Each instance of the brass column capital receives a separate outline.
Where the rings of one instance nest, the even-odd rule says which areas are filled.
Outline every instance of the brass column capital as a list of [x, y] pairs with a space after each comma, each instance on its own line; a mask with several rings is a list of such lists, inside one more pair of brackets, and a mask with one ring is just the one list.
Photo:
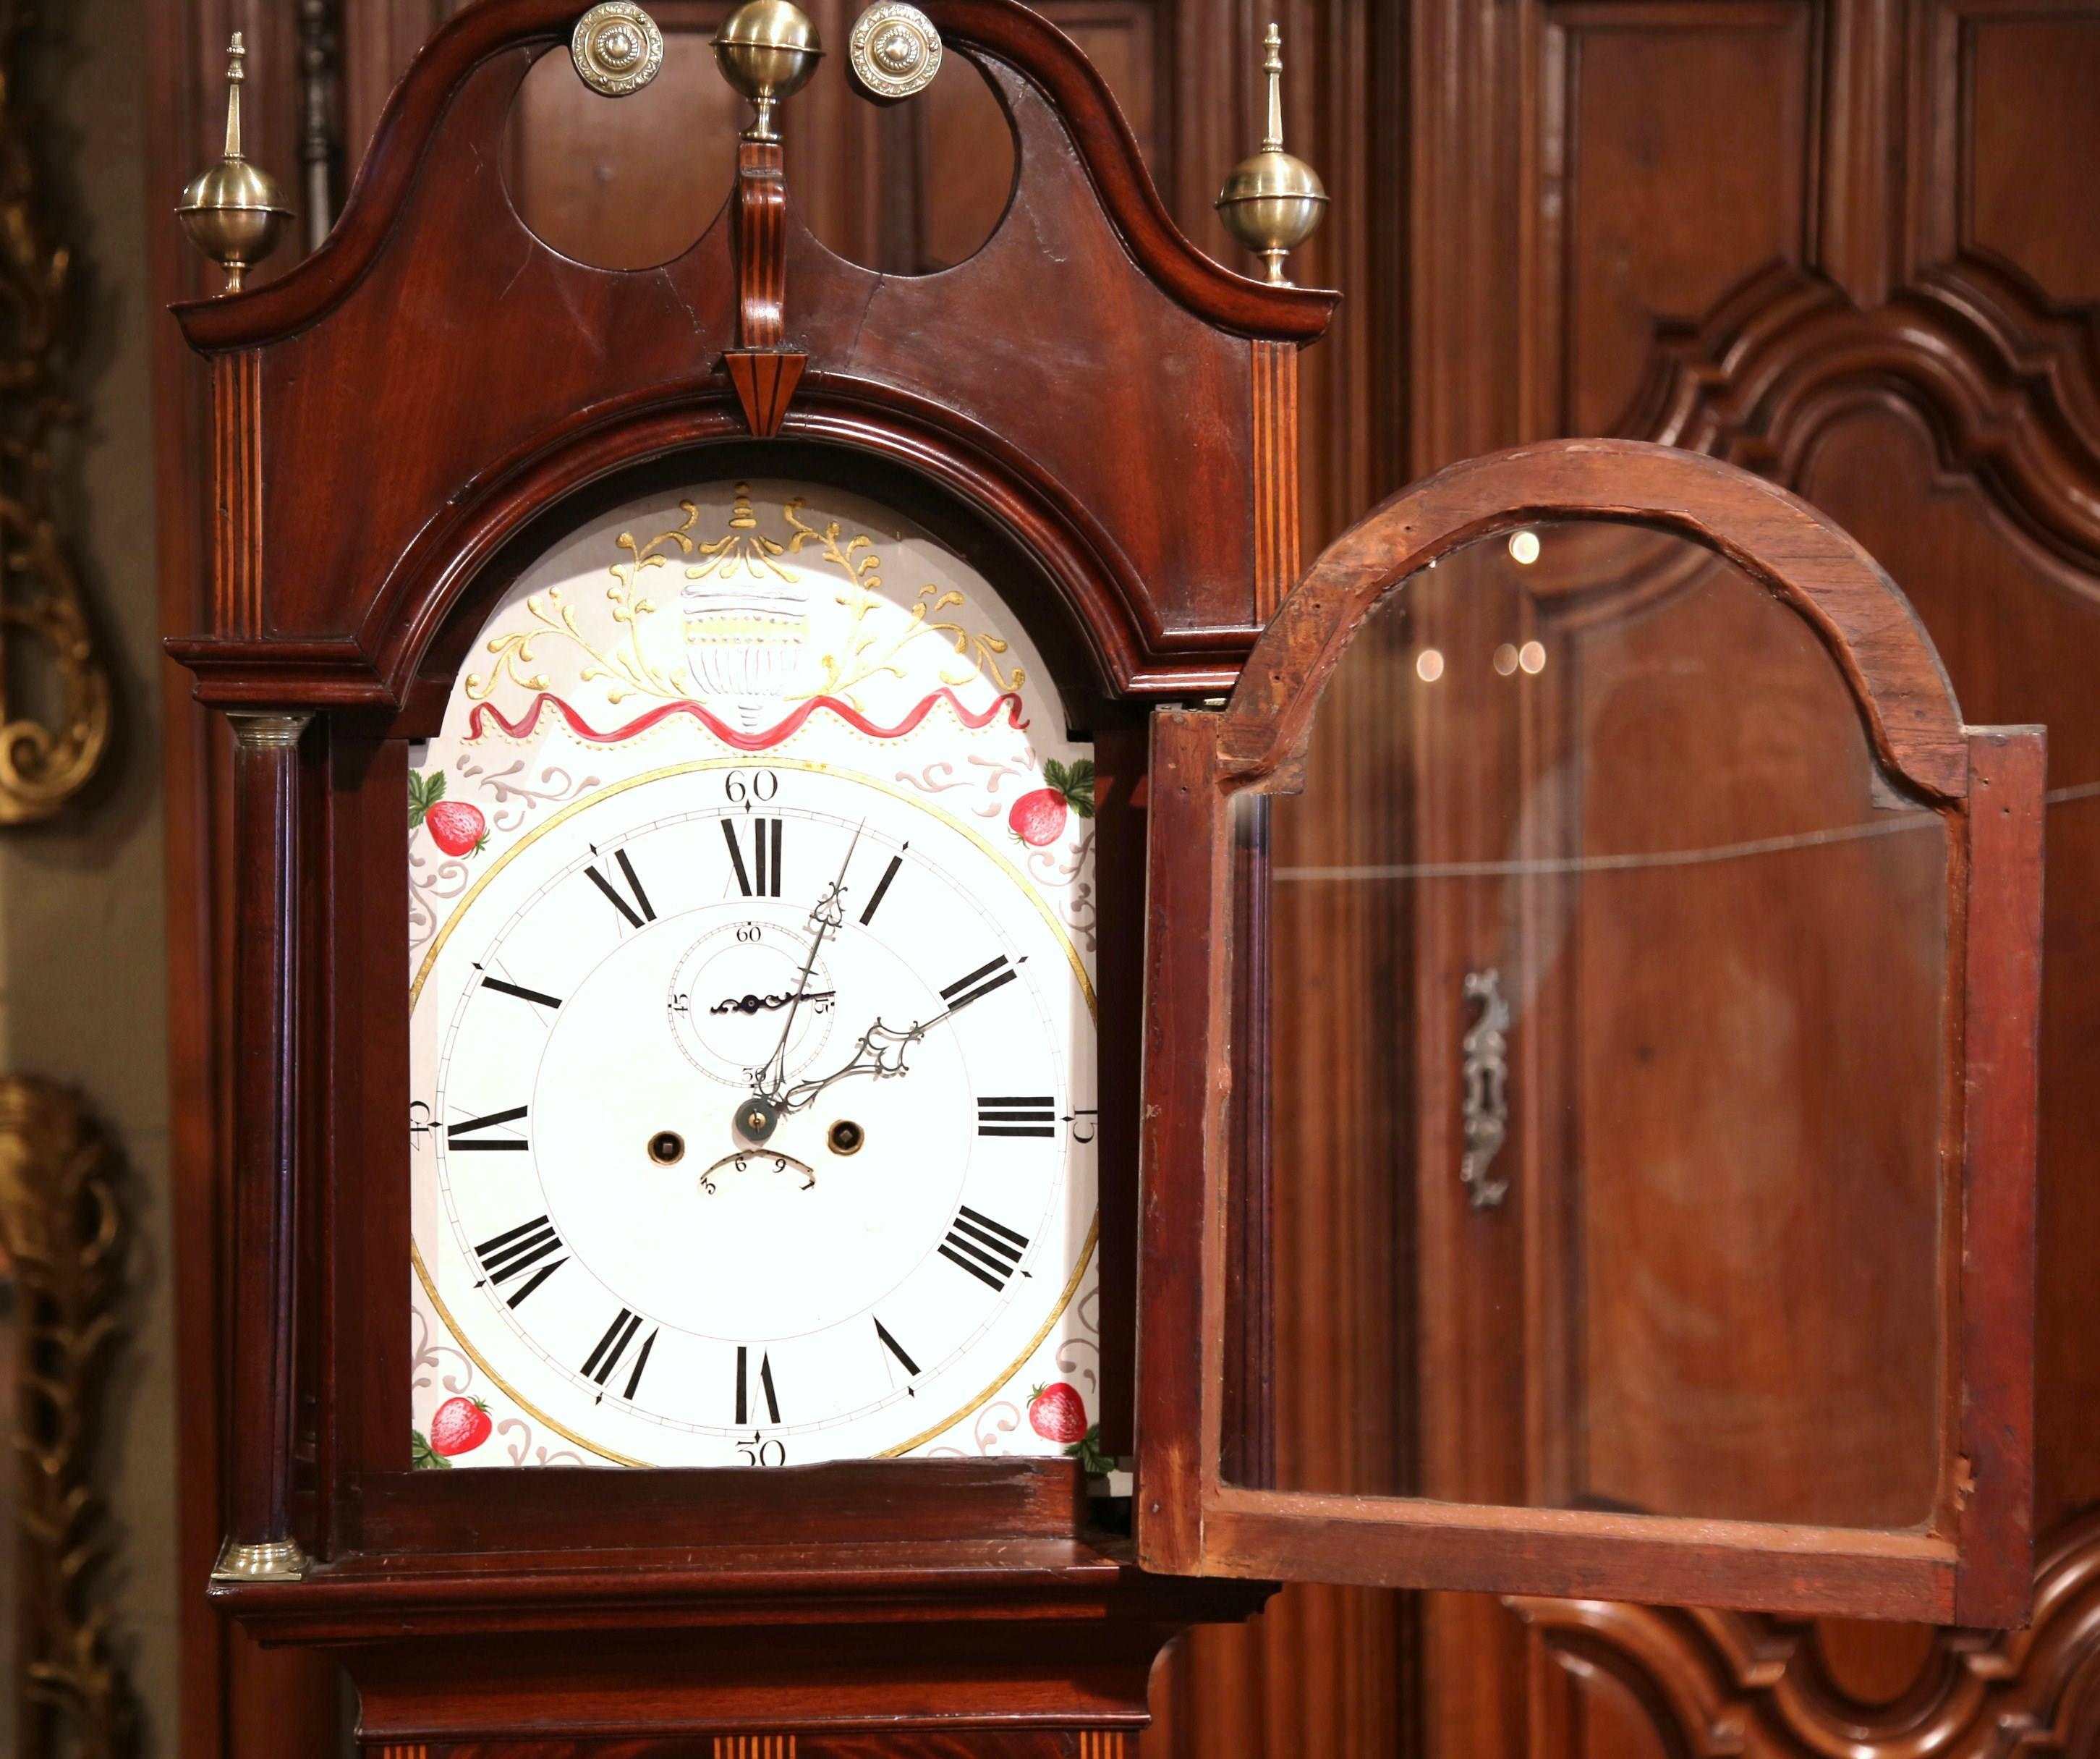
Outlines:
[[237, 741], [245, 749], [268, 749], [296, 746], [314, 717], [311, 711], [238, 711], [227, 714]]

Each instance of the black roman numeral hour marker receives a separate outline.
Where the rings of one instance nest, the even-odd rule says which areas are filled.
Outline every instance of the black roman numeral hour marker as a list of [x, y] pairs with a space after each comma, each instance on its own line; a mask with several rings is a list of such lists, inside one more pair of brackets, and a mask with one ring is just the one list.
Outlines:
[[867, 926], [882, 903], [902, 863], [902, 854], [892, 857], [859, 919], [861, 926]]
[[550, 1254], [566, 1249], [545, 1214], [479, 1244], [474, 1250], [484, 1272], [483, 1284], [500, 1284], [532, 1268], [533, 1275], [509, 1297], [507, 1305], [514, 1310], [567, 1262], [566, 1257], [544, 1262]]
[[1002, 955], [941, 990], [942, 997], [949, 1002], [952, 1012], [1013, 981], [1017, 974]]
[[[748, 1393], [748, 1350], [741, 1345], [737, 1348], [737, 1366], [735, 1421], [739, 1427], [750, 1421]], [[762, 1353], [759, 1377], [770, 1422], [777, 1425], [781, 1421], [769, 1355]]]
[[966, 1206], [962, 1208], [938, 1250], [942, 1255], [996, 1291], [1004, 1290], [1029, 1244], [1028, 1238]]
[[879, 1319], [871, 1315], [875, 1328], [880, 1343], [904, 1368], [910, 1376], [917, 1377], [921, 1372], [919, 1365]]
[[[642, 1324], [641, 1316], [622, 1308], [585, 1363], [582, 1372], [586, 1378], [593, 1379], [602, 1390]], [[653, 1329], [649, 1338], [644, 1341], [629, 1377], [623, 1396], [631, 1400], [636, 1393], [659, 1331]], [[602, 1403], [603, 1394], [601, 1390], [598, 1401]]]
[[474, 1133], [525, 1119], [529, 1107], [522, 1106], [447, 1126], [447, 1147], [451, 1151], [525, 1151], [530, 1146], [526, 1138], [506, 1136], [485, 1138], [476, 1137]]
[[779, 818], [754, 817], [746, 821], [752, 826], [752, 844], [748, 862], [737, 829], [738, 820], [725, 817], [721, 822], [736, 878], [743, 895], [779, 897], [781, 894], [783, 820]]
[[1053, 1098], [1048, 1096], [987, 1097], [977, 1099], [979, 1121], [977, 1133], [981, 1137], [1052, 1137], [1057, 1134]]
[[626, 921], [637, 930], [643, 926], [646, 921], [655, 921], [656, 913], [624, 850], [617, 850], [613, 856], [634, 898], [632, 904], [595, 865], [587, 865], [585, 871], [593, 884]]
[[552, 1009], [558, 1010], [562, 1005], [561, 1000], [543, 992], [493, 977], [484, 975], [482, 987]]

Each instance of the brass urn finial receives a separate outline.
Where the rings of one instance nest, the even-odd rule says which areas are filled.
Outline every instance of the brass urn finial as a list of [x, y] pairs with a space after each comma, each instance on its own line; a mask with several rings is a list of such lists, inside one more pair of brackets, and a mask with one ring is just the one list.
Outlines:
[[276, 179], [247, 161], [242, 149], [240, 97], [245, 51], [241, 32], [236, 31], [229, 46], [227, 115], [223, 154], [220, 160], [196, 177], [183, 189], [176, 211], [192, 241], [223, 267], [227, 276], [226, 293], [241, 289], [246, 270], [266, 259], [276, 245], [292, 210], [284, 205]]
[[1283, 270], [1285, 259], [1319, 226], [1329, 199], [1319, 177], [1306, 162], [1283, 150], [1281, 33], [1273, 21], [1266, 33], [1267, 130], [1259, 151], [1233, 168], [1215, 206], [1224, 225], [1242, 244], [1263, 258], [1271, 284], [1289, 285]]
[[789, 0], [748, 0], [728, 15], [712, 42], [717, 63], [730, 86], [756, 106], [756, 117], [743, 138], [759, 141], [778, 140], [773, 119], [775, 106], [806, 83], [823, 52], [818, 31], [808, 16]]

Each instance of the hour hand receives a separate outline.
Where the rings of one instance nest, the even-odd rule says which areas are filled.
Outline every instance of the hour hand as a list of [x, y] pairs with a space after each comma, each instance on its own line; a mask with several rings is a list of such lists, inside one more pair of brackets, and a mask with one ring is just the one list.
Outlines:
[[848, 1076], [863, 1074], [880, 1078], [907, 1073], [904, 1056], [908, 1047], [923, 1036], [926, 1028], [919, 1025], [903, 1031], [889, 1028], [879, 1018], [857, 1042], [854, 1055], [845, 1065], [823, 1077], [801, 1081], [785, 1089], [774, 1101], [778, 1111], [783, 1115], [805, 1108], [827, 1086]]

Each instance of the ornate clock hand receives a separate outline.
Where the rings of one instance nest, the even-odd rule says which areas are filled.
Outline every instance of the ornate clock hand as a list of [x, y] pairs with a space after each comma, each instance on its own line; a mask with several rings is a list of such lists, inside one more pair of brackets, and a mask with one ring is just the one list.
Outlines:
[[806, 1107], [826, 1088], [842, 1078], [862, 1073], [881, 1078], [908, 1073], [904, 1052], [930, 1031], [990, 991], [988, 987], [963, 996], [942, 1012], [904, 1031], [889, 1028], [879, 1018], [858, 1040], [853, 1057], [843, 1066], [827, 1076], [797, 1083], [768, 1097], [772, 1112], [781, 1116]]
[[[763, 997], [748, 993], [740, 997], [730, 997], [715, 1005], [709, 1011], [713, 1014], [735, 1013], [754, 1014], [761, 1011], [776, 1011], [790, 1005], [796, 998], [788, 995], [771, 994]], [[814, 1002], [833, 999], [836, 992], [827, 990], [800, 998]]]
[[864, 819], [855, 830], [836, 877], [820, 896], [806, 921], [812, 935], [808, 953], [793, 996], [788, 1001], [782, 1034], [774, 1053], [754, 1077], [754, 1097], [777, 1103], [783, 1079], [787, 1052], [801, 1003], [805, 999], [808, 984], [825, 939], [837, 930], [844, 918], [840, 899], [845, 876], [865, 824]]
[[924, 1027], [915, 1027], [904, 1032], [889, 1028], [879, 1018], [857, 1042], [853, 1057], [844, 1065], [824, 1077], [800, 1081], [776, 1096], [772, 1102], [774, 1111], [783, 1116], [807, 1107], [823, 1090], [838, 1081], [855, 1074], [867, 1074], [880, 1078], [907, 1072], [902, 1057], [906, 1049], [924, 1035]]

